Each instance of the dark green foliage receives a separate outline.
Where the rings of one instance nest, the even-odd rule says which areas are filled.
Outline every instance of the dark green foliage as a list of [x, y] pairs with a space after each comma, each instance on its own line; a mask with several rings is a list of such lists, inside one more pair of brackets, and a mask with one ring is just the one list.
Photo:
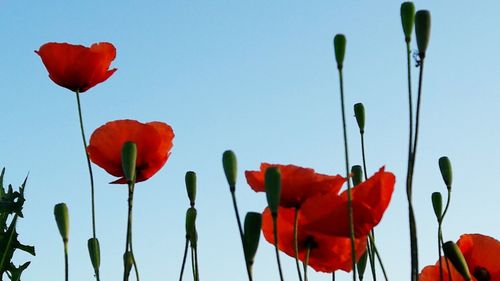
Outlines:
[[17, 267], [12, 263], [12, 259], [17, 249], [21, 250], [35, 256], [35, 247], [22, 244], [17, 240], [19, 235], [16, 230], [17, 219], [23, 217], [22, 209], [25, 201], [24, 193], [27, 177], [17, 191], [15, 191], [10, 184], [5, 191], [3, 184], [3, 179], [5, 171], [5, 167], [0, 174], [0, 281], [2, 281], [5, 275], [11, 280], [19, 281], [21, 277], [22, 272], [29, 266], [30, 262], [27, 262]]

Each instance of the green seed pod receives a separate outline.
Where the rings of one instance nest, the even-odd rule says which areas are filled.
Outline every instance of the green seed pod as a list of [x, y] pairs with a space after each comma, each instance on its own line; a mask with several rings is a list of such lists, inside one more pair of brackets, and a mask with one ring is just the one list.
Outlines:
[[132, 267], [134, 258], [133, 257], [132, 253], [130, 251], [126, 251], [123, 256], [124, 264], [124, 273], [126, 277], [126, 280], [128, 280]]
[[121, 152], [122, 167], [124, 175], [125, 178], [130, 182], [135, 181], [136, 177], [136, 171], [137, 149], [137, 145], [133, 142], [128, 141], [123, 144]]
[[225, 172], [226, 178], [230, 187], [231, 191], [234, 191], [236, 183], [237, 175], [237, 161], [236, 156], [234, 152], [230, 150], [228, 150], [223, 153], [223, 157], [222, 159], [224, 171]]
[[270, 167], [266, 169], [265, 176], [265, 189], [268, 205], [269, 208], [273, 217], [277, 216], [280, 199], [281, 189], [281, 174], [279, 168], [275, 167]]
[[245, 256], [247, 263], [250, 267], [253, 265], [258, 246], [260, 237], [262, 221], [262, 216], [260, 213], [252, 212], [247, 212], [244, 223], [244, 250]]
[[334, 48], [337, 65], [337, 66], [340, 71], [343, 67], [343, 63], [345, 55], [346, 47], [346, 39], [345, 35], [341, 34], [337, 34], [334, 38]]
[[364, 132], [365, 124], [365, 112], [364, 105], [361, 103], [356, 103], [354, 106], [354, 111], [356, 120], [361, 134], [365, 133]]
[[416, 12], [415, 19], [415, 30], [418, 48], [419, 50], [419, 55], [421, 59], [425, 59], [426, 52], [429, 42], [430, 38], [431, 26], [431, 13], [427, 10], [420, 10]]
[[91, 262], [95, 271], [99, 271], [98, 270], [100, 266], [100, 247], [99, 242], [97, 238], [90, 238], [88, 241], [88, 249]]
[[363, 171], [361, 166], [359, 165], [353, 165], [351, 169], [352, 178], [353, 186], [356, 186], [360, 184], [363, 180]]
[[448, 190], [451, 190], [453, 176], [451, 163], [448, 157], [444, 156], [439, 159], [439, 166], [443, 180], [444, 181], [446, 185]]
[[411, 2], [405, 2], [401, 4], [400, 12], [402, 24], [403, 29], [405, 37], [405, 40], [408, 44], [411, 40], [411, 36], [415, 21], [415, 5]]
[[442, 217], [442, 196], [440, 192], [433, 192], [431, 197], [433, 209], [435, 214], [438, 221], [439, 222], [441, 221]]
[[457, 245], [452, 241], [447, 241], [449, 242], [444, 243], [442, 247], [445, 255], [451, 262], [457, 271], [467, 280], [472, 280], [468, 267], [467, 263], [461, 251]]
[[364, 273], [366, 269], [367, 264], [368, 252], [369, 251], [365, 251], [363, 255], [361, 256], [356, 265], [357, 267], [360, 281], [362, 281], [364, 277]]
[[67, 243], [69, 240], [69, 214], [67, 205], [64, 203], [59, 203], [54, 206], [54, 214], [55, 218], [59, 231], [64, 243]]
[[186, 237], [192, 237], [195, 230], [195, 226], [197, 214], [197, 210], [193, 207], [191, 207], [187, 210], [186, 215], [186, 220], [185, 224], [186, 230]]
[[196, 195], [196, 173], [192, 171], [188, 171], [185, 176], [185, 180], [186, 188], [189, 200], [190, 200], [190, 205], [193, 206], [195, 205]]

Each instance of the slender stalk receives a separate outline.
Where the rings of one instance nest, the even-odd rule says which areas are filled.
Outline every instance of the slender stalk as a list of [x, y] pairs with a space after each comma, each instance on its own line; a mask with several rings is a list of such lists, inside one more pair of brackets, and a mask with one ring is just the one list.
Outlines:
[[[348, 187], [347, 190], [348, 203], [349, 221], [349, 226], [351, 245], [352, 271], [353, 269], [353, 281], [356, 281], [356, 257], [355, 248], [354, 225], [354, 219], [352, 207], [351, 182], [350, 180], [347, 180]], [[342, 117], [343, 131], [344, 141], [345, 157], [346, 173], [346, 177], [349, 178], [350, 173], [350, 169], [348, 152], [348, 148], [347, 133], [345, 112], [344, 97], [343, 80], [343, 76], [342, 69], [339, 67], [340, 92], [341, 104]]]
[[[230, 186], [230, 191], [232, 199], [234, 211], [236, 216], [236, 217], [241, 240], [243, 251], [245, 247], [244, 244], [244, 236], [241, 221], [239, 214], [235, 193], [235, 186]], [[248, 264], [248, 262], [245, 254], [245, 264], [249, 281], [253, 281], [251, 269]]]
[[331, 273], [332, 277], [332, 281], [335, 281], [335, 272], [333, 272]]
[[69, 273], [68, 256], [68, 243], [66, 240], [64, 243], [64, 249], [65, 267], [65, 281], [68, 281], [69, 279]]
[[187, 257], [187, 253], [189, 244], [189, 240], [186, 236], [186, 240], [185, 245], [183, 258], [181, 268], [180, 274], [179, 281], [182, 281], [184, 271]]
[[[95, 201], [94, 184], [93, 173], [91, 164], [89, 156], [86, 149], [87, 147], [87, 143], [84, 128], [83, 121], [79, 91], [78, 90], [74, 93], [76, 94], [77, 104], [81, 134], [82, 139], [89, 173], [90, 180], [91, 196], [91, 208], [92, 230], [92, 237], [96, 240], [96, 232], [95, 211]], [[99, 272], [99, 268], [94, 268], [96, 280], [100, 281]]]
[[370, 243], [371, 243], [374, 254], [376, 256], [382, 270], [385, 280], [387, 281], [389, 280], [388, 277], [385, 267], [383, 263], [379, 252], [376, 246], [376, 244], [374, 238], [369, 234]]
[[[372, 275], [372, 279], [375, 281], [377, 280], [376, 277], [375, 265], [375, 261], [374, 259], [375, 257], [373, 252], [373, 248], [371, 245], [370, 240], [368, 240], [367, 249], [367, 253], [370, 265], [370, 270]], [[360, 279], [361, 281], [361, 276]]]
[[[444, 243], [442, 232], [442, 223], [450, 205], [451, 199], [451, 189], [448, 188], [447, 199], [446, 205], [442, 215], [441, 216], [440, 220], [438, 222], [438, 241], [439, 253], [440, 273], [440, 277], [442, 281], [443, 279], [441, 256], [441, 252], [442, 246]], [[449, 280], [452, 281], [452, 278], [448, 259], [445, 255], [446, 266], [447, 266]]]
[[200, 273], [199, 275], [198, 259], [198, 255], [197, 244], [194, 248], [195, 265], [196, 275], [196, 281], [199, 281], [199, 277]]
[[298, 227], [299, 213], [299, 209], [297, 206], [295, 209], [294, 229], [294, 243], [295, 259], [298, 276], [300, 281], [302, 281], [302, 277], [299, 262], [299, 256], [298, 237]]
[[[132, 181], [128, 183], [128, 215], [127, 224], [126, 243], [125, 252], [126, 254], [129, 250], [132, 257], [132, 259], [133, 265], [136, 277], [136, 280], [139, 281], [140, 280], [137, 265], [134, 254], [133, 250], [132, 241], [132, 220], [133, 200], [135, 183], [136, 182]], [[128, 277], [126, 273], [126, 269], [125, 268], [124, 275], [124, 280], [127, 281]]]
[[441, 255], [442, 257], [441, 246], [441, 222], [439, 222], [438, 229], [438, 251], [439, 267], [439, 271], [440, 281], [443, 281], [443, 269]]
[[308, 281], [307, 273], [307, 269], [309, 262], [310, 255], [311, 249], [310, 245], [307, 245], [306, 256], [305, 255], [305, 260], [303, 264], [304, 270], [304, 281]]
[[273, 215], [273, 224], [274, 236], [274, 240], [275, 250], [278, 267], [280, 278], [281, 281], [284, 281], [282, 269], [280, 259], [278, 247], [278, 233], [277, 216]]
[[194, 281], [195, 281], [199, 280], [197, 279], [197, 275], [195, 265], [196, 262], [195, 261], [194, 247], [192, 245], [191, 248], [191, 263], [193, 278]]

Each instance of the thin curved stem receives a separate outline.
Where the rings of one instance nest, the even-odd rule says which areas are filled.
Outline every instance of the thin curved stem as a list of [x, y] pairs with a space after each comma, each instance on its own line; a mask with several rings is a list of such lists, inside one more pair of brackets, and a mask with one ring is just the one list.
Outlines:
[[[139, 275], [138, 269], [133, 250], [132, 237], [132, 220], [133, 200], [135, 183], [136, 182], [132, 181], [128, 183], [128, 214], [127, 225], [126, 242], [125, 253], [130, 252], [132, 259], [134, 270], [136, 276], [136, 280], [138, 281], [140, 280]], [[126, 268], [125, 266], [124, 277], [125, 281], [129, 279]]]
[[310, 255], [311, 249], [310, 245], [307, 245], [307, 247], [305, 259], [303, 264], [304, 272], [304, 281], [308, 281], [307, 273], [307, 269], [309, 262]]
[[282, 269], [280, 259], [278, 247], [278, 230], [277, 219], [277, 215], [273, 215], [273, 224], [274, 240], [275, 250], [277, 262], [280, 278], [281, 281], [284, 281]]
[[64, 243], [64, 249], [65, 267], [65, 281], [68, 281], [69, 279], [69, 272], [68, 255], [68, 243], [66, 240]]
[[[356, 257], [355, 248], [354, 225], [354, 219], [352, 207], [351, 180], [347, 180], [347, 186], [348, 184], [347, 192], [349, 219], [349, 227], [351, 246], [352, 272], [353, 270], [353, 280], [356, 281]], [[344, 96], [343, 77], [342, 68], [338, 68], [340, 84], [340, 89], [341, 107], [342, 115], [343, 133], [344, 141], [345, 159], [346, 173], [346, 177], [349, 178], [350, 173], [350, 169], [348, 151], [347, 131], [346, 124]]]
[[389, 280], [385, 267], [383, 263], [379, 252], [375, 242], [374, 237], [369, 234], [369, 238], [371, 242], [372, 248], [375, 256], [376, 256], [382, 270], [385, 280], [387, 281]]
[[298, 237], [298, 227], [299, 213], [299, 209], [297, 206], [295, 209], [294, 228], [294, 249], [295, 259], [298, 276], [300, 281], [302, 281], [302, 276], [300, 268], [299, 260], [299, 256]]
[[197, 277], [195, 265], [195, 259], [194, 248], [195, 247], [191, 246], [191, 263], [193, 278], [194, 281], [197, 281]]
[[195, 263], [196, 277], [196, 281], [199, 281], [200, 277], [198, 264], [198, 255], [197, 244], [194, 248]]
[[187, 257], [187, 253], [189, 244], [189, 240], [186, 236], [186, 240], [185, 245], [183, 258], [181, 268], [180, 274], [179, 281], [182, 281], [184, 271]]
[[[240, 217], [237, 205], [236, 197], [235, 192], [235, 186], [230, 186], [230, 191], [232, 199], [234, 211], [236, 216], [239, 232], [243, 250], [243, 252], [245, 248], [244, 241], [244, 236]], [[245, 264], [249, 281], [253, 281], [252, 273], [251, 268], [249, 265], [245, 254], [244, 253], [245, 259]]]

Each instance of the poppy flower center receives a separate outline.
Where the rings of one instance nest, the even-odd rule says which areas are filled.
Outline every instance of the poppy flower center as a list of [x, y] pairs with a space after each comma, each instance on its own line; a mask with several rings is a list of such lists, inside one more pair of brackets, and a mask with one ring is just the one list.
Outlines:
[[490, 273], [488, 272], [486, 268], [478, 266], [474, 269], [473, 276], [479, 281], [490, 281], [491, 279]]

